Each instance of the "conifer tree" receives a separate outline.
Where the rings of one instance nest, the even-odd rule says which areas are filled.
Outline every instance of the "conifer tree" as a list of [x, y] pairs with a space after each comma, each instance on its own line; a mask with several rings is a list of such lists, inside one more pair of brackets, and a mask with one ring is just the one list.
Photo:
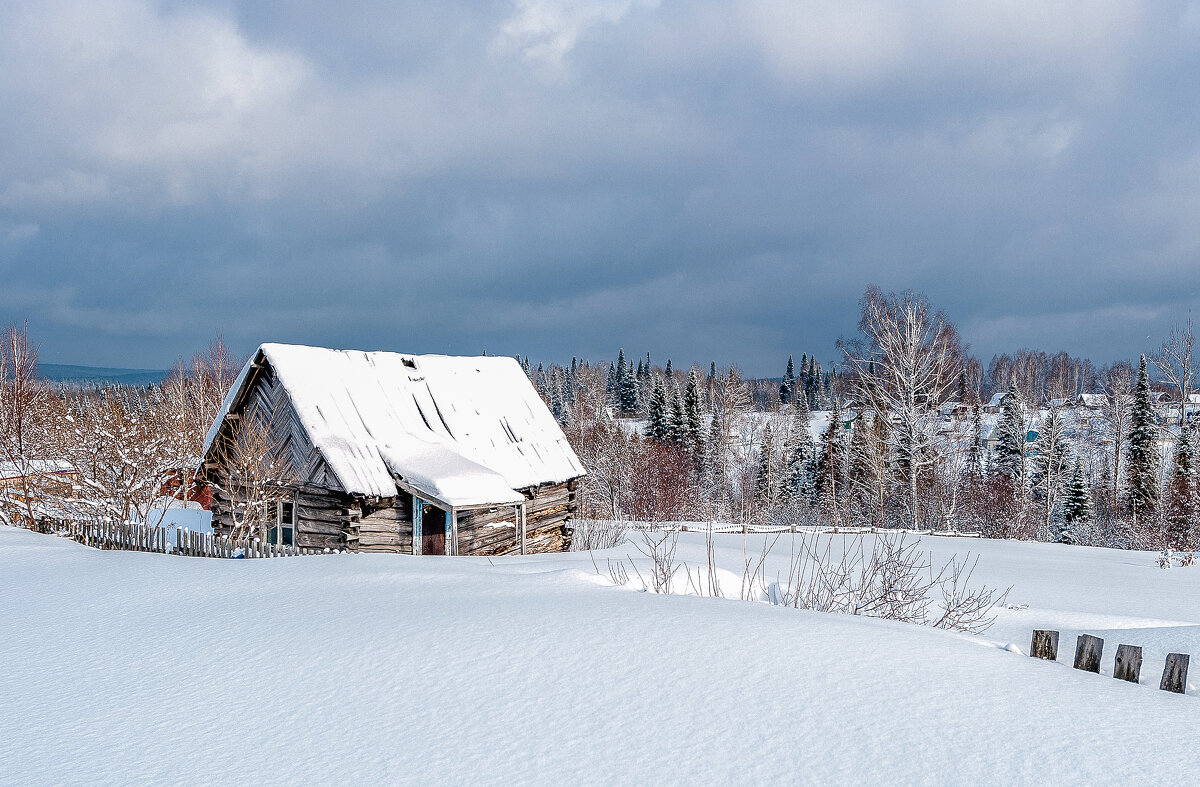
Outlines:
[[1061, 543], [1074, 544], [1079, 543], [1079, 529], [1091, 520], [1091, 504], [1090, 493], [1080, 459], [1076, 458], [1073, 470], [1064, 491], [1063, 512], [1063, 525], [1056, 540]]
[[795, 388], [795, 378], [793, 360], [792, 356], [789, 356], [783, 378], [779, 390], [780, 402], [785, 405], [791, 402]]
[[626, 413], [633, 413], [637, 411], [638, 407], [636, 382], [632, 365], [627, 362], [622, 348], [619, 353], [616, 369], [618, 390], [618, 401], [620, 409]]
[[701, 410], [701, 403], [697, 370], [693, 367], [690, 372], [684, 396], [684, 411], [686, 423], [685, 449], [694, 457], [698, 458], [702, 455], [704, 435], [703, 428], [703, 414]]
[[728, 494], [728, 485], [724, 452], [727, 448], [726, 439], [726, 431], [715, 413], [711, 420], [702, 463], [702, 476], [707, 498], [712, 503], [711, 516], [718, 517], [724, 512]]
[[715, 361], [710, 362], [710, 370], [709, 370], [706, 382], [711, 382], [715, 380], [716, 376], [716, 370]]
[[1166, 490], [1164, 517], [1166, 541], [1170, 548], [1179, 551], [1189, 551], [1197, 548], [1197, 528], [1200, 517], [1200, 491], [1198, 487], [1196, 462], [1190, 426], [1184, 421], [1176, 441], [1171, 479]]
[[1131, 416], [1130, 430], [1127, 442], [1127, 486], [1128, 502], [1135, 526], [1148, 520], [1158, 504], [1158, 473], [1157, 428], [1153, 410], [1145, 355], [1141, 355], [1140, 363]]
[[1002, 411], [997, 427], [997, 443], [994, 469], [1012, 479], [1018, 494], [1023, 494], [1027, 478], [1027, 472], [1025, 455], [1027, 434], [1024, 402], [1014, 382], [1001, 402]]
[[672, 361], [668, 358], [664, 371], [665, 374], [668, 380], [672, 379], [673, 373]]
[[801, 396], [795, 403], [788, 441], [785, 447], [784, 494], [790, 502], [802, 503], [811, 503], [815, 495], [814, 474], [815, 451], [810, 432], [810, 414], [805, 400]]
[[778, 489], [778, 480], [774, 455], [773, 437], [771, 427], [769, 423], [764, 426], [759, 457], [759, 464], [756, 481], [756, 499], [760, 507], [769, 509], [777, 503]]
[[843, 435], [842, 413], [839, 400], [835, 399], [828, 426], [822, 441], [821, 452], [817, 461], [815, 481], [819, 503], [824, 510], [830, 512], [835, 525], [841, 525], [840, 499], [844, 492], [845, 446]]
[[983, 453], [983, 432], [982, 411], [977, 396], [972, 401], [971, 407], [972, 427], [970, 444], [968, 448], [967, 461], [965, 476], [969, 483], [976, 484], [982, 480], [984, 470]]
[[664, 441], [667, 437], [667, 405], [664, 387], [662, 380], [656, 377], [653, 384], [653, 388], [648, 409], [648, 423], [646, 433], [648, 437], [658, 441]]
[[667, 440], [681, 446], [686, 444], [688, 429], [683, 399], [677, 385], [671, 382], [671, 392]]
[[890, 484], [890, 428], [886, 414], [871, 412], [869, 423], [865, 410], [855, 422], [855, 426], [850, 442], [847, 478], [846, 482], [856, 505], [863, 515], [871, 519], [874, 527], [885, 527], [885, 516]]

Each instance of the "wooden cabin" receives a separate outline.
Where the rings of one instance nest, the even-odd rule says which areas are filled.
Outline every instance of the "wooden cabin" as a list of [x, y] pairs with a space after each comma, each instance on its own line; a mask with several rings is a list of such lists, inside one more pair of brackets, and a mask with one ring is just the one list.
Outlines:
[[239, 505], [245, 507], [245, 459], [231, 449], [251, 422], [267, 438], [242, 442], [271, 452], [273, 520], [262, 526], [259, 536], [270, 542], [308, 547], [411, 554], [496, 555], [567, 550], [570, 542], [570, 521], [577, 511], [577, 481], [585, 472], [562, 431], [518, 363], [507, 357], [461, 357], [336, 350], [283, 344], [263, 344], [238, 376], [207, 436], [200, 477], [212, 487], [213, 528], [219, 535], [233, 532]]

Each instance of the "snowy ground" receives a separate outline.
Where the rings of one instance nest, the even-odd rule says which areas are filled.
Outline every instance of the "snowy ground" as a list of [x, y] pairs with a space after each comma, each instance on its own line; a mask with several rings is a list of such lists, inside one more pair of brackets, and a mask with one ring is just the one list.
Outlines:
[[[992, 632], [978, 637], [868, 619], [802, 612], [756, 603], [639, 593], [596, 576], [587, 554], [485, 559], [350, 555], [235, 561], [92, 550], [55, 538], [0, 526], [0, 782], [15, 784], [78, 783], [745, 783], [1192, 782], [1200, 770], [1198, 663], [1186, 697], [1156, 690], [1164, 653], [1174, 649], [1200, 657], [1200, 568], [1161, 571], [1150, 554], [1033, 544], [925, 538], [936, 559], [970, 550], [981, 555], [976, 579], [1013, 588], [1009, 602]], [[1061, 628], [1065, 662], [1081, 629], [1104, 637], [1107, 673], [1118, 641], [1145, 645], [1144, 686], [1133, 685], [1003, 650], [1010, 641], [1025, 650], [1033, 627]], [[744, 537], [721, 536], [718, 561], [738, 573]], [[683, 534], [680, 558], [703, 562], [703, 535]]]

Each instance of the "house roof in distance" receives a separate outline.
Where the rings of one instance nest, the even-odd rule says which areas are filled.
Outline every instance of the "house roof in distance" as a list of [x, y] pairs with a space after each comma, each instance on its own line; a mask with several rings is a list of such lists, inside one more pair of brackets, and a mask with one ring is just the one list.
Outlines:
[[432, 498], [454, 506], [515, 503], [525, 499], [517, 490], [541, 484], [560, 483], [586, 473], [560, 428], [516, 360], [505, 357], [466, 357], [343, 350], [271, 343], [263, 344], [236, 381], [206, 439], [206, 454], [227, 412], [246, 383], [255, 361], [264, 357], [287, 392], [309, 437], [348, 493], [385, 497], [396, 495], [396, 477]]

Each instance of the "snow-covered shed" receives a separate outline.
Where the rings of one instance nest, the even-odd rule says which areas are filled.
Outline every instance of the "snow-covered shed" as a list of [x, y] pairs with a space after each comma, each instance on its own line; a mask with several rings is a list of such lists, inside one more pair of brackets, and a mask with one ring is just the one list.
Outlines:
[[234, 528], [238, 464], [229, 448], [243, 424], [253, 421], [270, 436], [257, 442], [270, 447], [280, 490], [275, 528], [264, 528], [267, 540], [306, 547], [429, 554], [486, 555], [563, 550], [570, 544], [569, 520], [577, 510], [577, 479], [586, 473], [558, 425], [516, 360], [505, 357], [462, 357], [354, 351], [264, 343], [240, 372], [207, 435], [201, 476], [214, 487], [213, 527], [220, 534]]

